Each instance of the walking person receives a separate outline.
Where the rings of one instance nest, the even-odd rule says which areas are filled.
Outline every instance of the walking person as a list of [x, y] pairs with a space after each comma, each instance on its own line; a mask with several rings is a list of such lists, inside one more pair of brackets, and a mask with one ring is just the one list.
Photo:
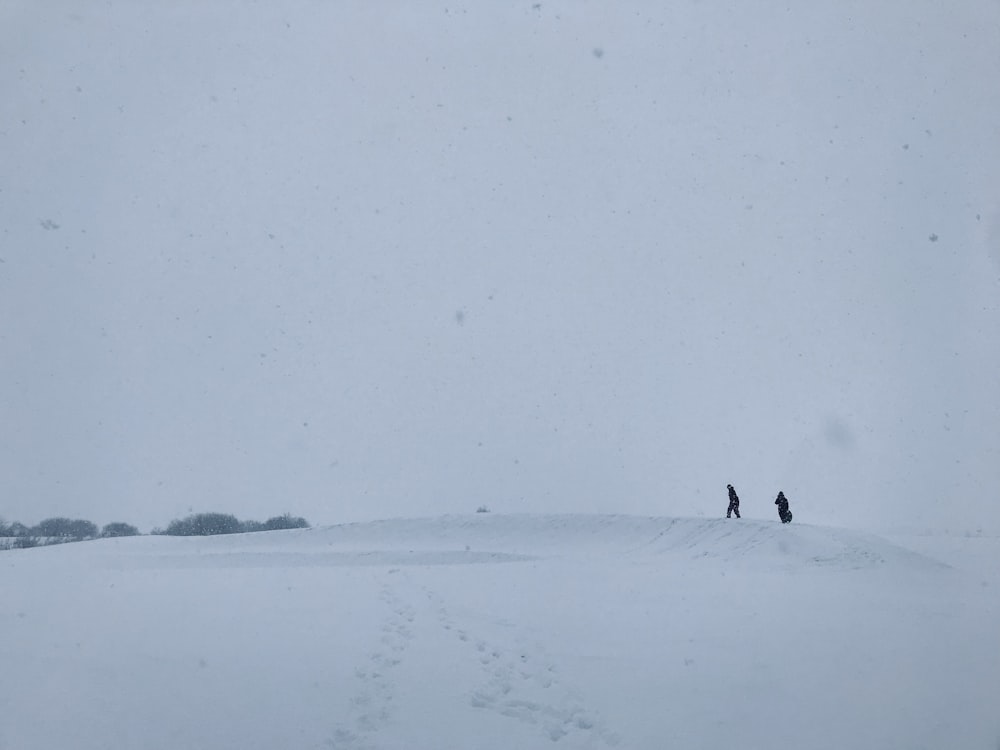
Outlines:
[[735, 513], [737, 519], [741, 518], [739, 510], [739, 498], [731, 484], [727, 485], [729, 497], [729, 504], [726, 517], [731, 519], [731, 514]]
[[779, 491], [778, 495], [774, 503], [778, 506], [779, 517], [782, 523], [789, 523], [792, 519], [792, 514], [789, 509], [789, 504], [787, 499], [782, 491]]

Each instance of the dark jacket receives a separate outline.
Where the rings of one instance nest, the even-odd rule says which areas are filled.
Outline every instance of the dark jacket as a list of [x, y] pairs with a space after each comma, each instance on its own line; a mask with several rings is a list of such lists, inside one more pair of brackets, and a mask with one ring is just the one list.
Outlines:
[[789, 504], [787, 499], [780, 490], [775, 502], [778, 507], [779, 519], [784, 523], [789, 523], [792, 519], [792, 515], [789, 509]]

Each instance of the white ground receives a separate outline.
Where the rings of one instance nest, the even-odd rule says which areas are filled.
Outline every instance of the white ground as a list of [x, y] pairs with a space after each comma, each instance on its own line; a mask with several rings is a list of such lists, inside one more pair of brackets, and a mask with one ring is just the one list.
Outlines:
[[389, 749], [674, 748], [996, 748], [1000, 732], [1000, 582], [997, 538], [901, 537], [893, 541], [849, 530], [758, 520], [476, 514], [203, 539], [144, 537], [0, 552], [0, 666], [0, 748], [10, 750], [121, 748], [243, 750], [285, 748]]

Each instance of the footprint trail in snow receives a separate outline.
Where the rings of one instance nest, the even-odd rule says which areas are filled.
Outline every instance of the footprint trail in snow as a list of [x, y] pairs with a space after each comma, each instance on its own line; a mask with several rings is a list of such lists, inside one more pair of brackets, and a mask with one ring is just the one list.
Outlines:
[[474, 708], [489, 711], [537, 729], [554, 743], [564, 739], [574, 747], [613, 747], [618, 745], [619, 737], [604, 727], [594, 713], [583, 706], [578, 695], [559, 680], [557, 667], [540, 646], [504, 646], [476, 636], [469, 627], [457, 625], [439, 595], [425, 588], [425, 594], [432, 604], [441, 627], [452, 633], [469, 658], [475, 659], [480, 666], [481, 681], [469, 689], [468, 702]]

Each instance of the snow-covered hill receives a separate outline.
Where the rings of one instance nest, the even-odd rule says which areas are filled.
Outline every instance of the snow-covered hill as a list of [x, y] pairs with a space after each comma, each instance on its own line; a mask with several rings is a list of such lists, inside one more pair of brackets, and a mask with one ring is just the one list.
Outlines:
[[2, 553], [0, 679], [0, 749], [39, 750], [57, 747], [234, 750], [289, 748], [483, 750], [553, 748], [792, 747], [800, 749], [990, 747], [1000, 735], [994, 699], [1000, 689], [1000, 645], [996, 624], [1000, 587], [990, 570], [942, 565], [932, 555], [933, 540], [923, 539], [924, 554], [851, 530], [763, 521], [605, 516], [476, 514], [343, 525], [319, 529], [207, 538], [138, 537]]
[[[615, 558], [638, 560], [645, 556], [661, 556], [673, 560], [717, 560], [729, 565], [777, 570], [817, 566], [868, 568], [889, 564], [933, 567], [943, 565], [877, 537], [852, 530], [746, 519], [652, 518], [618, 515], [480, 515], [388, 520], [277, 534], [258, 534], [169, 541], [170, 552], [151, 558], [145, 544], [141, 555], [150, 563], [245, 565], [265, 564], [342, 565], [388, 564], [417, 565], [512, 561], [602, 554]], [[114, 547], [115, 558], [123, 551]]]

